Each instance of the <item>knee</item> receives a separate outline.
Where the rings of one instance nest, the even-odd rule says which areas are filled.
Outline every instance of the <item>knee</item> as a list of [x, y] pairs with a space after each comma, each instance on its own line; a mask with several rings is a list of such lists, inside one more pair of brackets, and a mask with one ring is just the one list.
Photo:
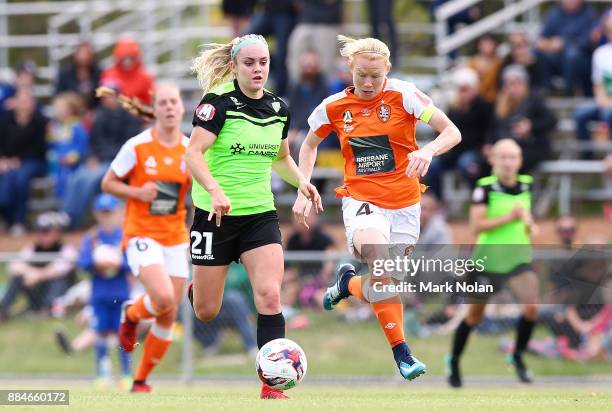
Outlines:
[[205, 322], [211, 321], [216, 318], [219, 313], [220, 309], [220, 305], [206, 304], [198, 304], [194, 303], [194, 311], [196, 316], [198, 320]]
[[537, 305], [533, 304], [529, 304], [524, 307], [524, 309], [523, 314], [525, 318], [531, 321], [535, 321], [537, 318]]
[[478, 325], [481, 322], [483, 314], [482, 312], [475, 312], [473, 313], [468, 313], [465, 319], [466, 324], [470, 326], [470, 327], [474, 327]]
[[159, 312], [160, 315], [165, 314], [175, 309], [174, 295], [170, 292], [171, 293], [165, 293], [158, 296], [153, 300], [155, 307]]
[[564, 51], [563, 55], [564, 65], [567, 68], [568, 63], [573, 68], [578, 65], [582, 65], [585, 58], [583, 54], [578, 48], [574, 47], [567, 47]]
[[255, 291], [254, 300], [255, 298], [255, 304], [258, 312], [263, 313], [280, 312], [281, 308], [280, 297], [280, 287], [268, 287], [266, 288]]

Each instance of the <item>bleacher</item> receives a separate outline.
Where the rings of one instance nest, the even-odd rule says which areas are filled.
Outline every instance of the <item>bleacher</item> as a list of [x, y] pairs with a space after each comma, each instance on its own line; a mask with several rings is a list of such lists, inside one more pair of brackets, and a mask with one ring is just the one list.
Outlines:
[[[10, 67], [9, 51], [22, 51], [29, 48], [44, 48], [47, 61], [40, 65], [39, 74], [42, 80], [35, 90], [40, 97], [48, 97], [51, 93], [50, 81], [54, 78], [61, 61], [70, 55], [71, 50], [83, 37], [91, 40], [102, 65], [109, 62], [110, 49], [119, 35], [133, 35], [142, 42], [145, 62], [150, 71], [160, 80], [176, 81], [187, 94], [187, 108], [195, 104], [198, 87], [185, 62], [197, 51], [197, 44], [229, 37], [231, 31], [222, 19], [219, 0], [150, 0], [143, 2], [119, 0], [11, 2], [0, 0], [0, 67]], [[543, 6], [551, 4], [552, 0], [520, 0], [513, 2], [498, 0], [451, 0], [436, 10], [436, 23], [407, 21], [398, 15], [398, 33], [404, 47], [399, 66], [402, 70], [417, 74], [407, 76], [423, 87], [439, 84], [450, 64], [447, 55], [449, 51], [466, 45], [485, 32], [506, 33], [521, 27], [533, 34], [539, 30]], [[599, 160], [579, 160], [584, 152], [591, 152], [599, 159], [612, 152], [612, 142], [580, 142], [575, 139], [574, 109], [583, 99], [552, 97], [547, 100], [560, 120], [553, 138], [554, 159], [543, 163], [536, 173], [539, 180], [547, 182], [546, 189], [538, 193], [538, 210], [544, 214], [556, 201], [558, 212], [570, 212], [572, 200], [591, 201], [612, 201], [612, 192], [602, 181], [603, 162]], [[499, 9], [469, 26], [462, 27], [454, 33], [446, 33], [446, 20], [456, 11], [481, 3], [495, 4]], [[469, 197], [469, 189], [451, 172], [444, 179], [444, 194], [453, 214], [460, 213]], [[344, 31], [354, 36], [365, 35], [369, 29], [363, 14], [363, 0], [346, 0], [346, 20]], [[47, 33], [31, 34], [14, 34], [9, 31], [9, 19], [21, 19], [30, 16], [47, 16]], [[57, 203], [53, 200], [51, 182], [47, 179], [38, 179], [32, 187], [34, 199], [31, 203], [32, 212], [57, 207]], [[336, 169], [318, 169], [319, 178], [341, 181], [340, 171]], [[406, 51], [406, 45], [414, 46], [414, 38], [420, 38], [419, 43], [435, 45], [435, 51], [412, 48]], [[293, 193], [277, 195], [277, 202], [288, 205], [293, 204]], [[332, 191], [324, 193], [325, 202], [333, 203], [337, 201]], [[577, 180], [585, 180], [587, 187], [578, 189]], [[416, 1], [425, 7], [429, 7], [429, 1]], [[190, 99], [192, 91], [196, 96]], [[600, 0], [588, 0], [596, 3]]]

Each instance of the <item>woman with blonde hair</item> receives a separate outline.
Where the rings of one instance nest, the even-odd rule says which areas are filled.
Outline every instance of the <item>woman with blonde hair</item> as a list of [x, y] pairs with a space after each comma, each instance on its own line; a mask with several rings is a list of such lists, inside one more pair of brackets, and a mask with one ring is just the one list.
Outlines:
[[[317, 146], [332, 132], [336, 132], [340, 140], [344, 161], [344, 185], [335, 190], [341, 199], [349, 251], [366, 260], [372, 269], [376, 260], [388, 259], [391, 253], [403, 256], [410, 254], [419, 237], [421, 185], [419, 179], [426, 174], [433, 156], [442, 154], [460, 142], [461, 134], [445, 114], [434, 106], [430, 98], [408, 82], [386, 78], [391, 68], [389, 48], [382, 42], [373, 38], [355, 39], [339, 35], [342, 56], [348, 59], [354, 85], [325, 99], [314, 111], [309, 118], [310, 131], [301, 147], [299, 158], [300, 168], [307, 178], [311, 176], [317, 153]], [[371, 272], [378, 275], [371, 279], [356, 275], [354, 266], [344, 265], [339, 270], [335, 284], [327, 290], [323, 303], [327, 311], [350, 295], [369, 302], [392, 349], [395, 361], [404, 379], [411, 380], [426, 372], [426, 366], [413, 357], [405, 341], [403, 329], [403, 306], [399, 295], [384, 290], [392, 282], [389, 273]], [[440, 134], [437, 138], [420, 149], [416, 143], [415, 132], [418, 119], [427, 124]], [[299, 222], [304, 222], [311, 209], [309, 200], [299, 193], [292, 211]]]
[[[270, 54], [265, 39], [259, 35], [245, 35], [225, 45], [210, 45], [195, 61], [193, 66], [205, 94], [193, 117], [193, 129], [186, 155], [187, 165], [193, 176], [192, 198], [196, 208], [191, 233], [191, 254], [193, 265], [193, 282], [187, 292], [198, 319], [208, 322], [217, 316], [222, 302], [224, 286], [229, 264], [239, 260], [244, 264], [253, 289], [254, 303], [258, 313], [257, 324], [257, 341], [259, 349], [270, 340], [285, 337], [285, 325], [280, 299], [280, 291], [284, 270], [284, 264], [280, 230], [271, 187], [271, 170], [275, 170], [283, 180], [294, 186], [318, 210], [322, 210], [320, 197], [316, 189], [300, 171], [290, 155], [287, 134], [289, 127], [289, 111], [285, 103], [275, 95], [264, 89], [269, 74]], [[271, 389], [264, 383], [260, 398], [271, 399], [288, 398], [280, 391]]]

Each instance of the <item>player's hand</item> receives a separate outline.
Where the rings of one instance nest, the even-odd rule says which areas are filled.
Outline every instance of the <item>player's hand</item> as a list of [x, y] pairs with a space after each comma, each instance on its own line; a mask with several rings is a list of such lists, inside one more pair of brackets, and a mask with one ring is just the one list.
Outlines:
[[25, 287], [30, 288], [34, 286], [40, 281], [40, 277], [39, 273], [35, 270], [27, 270], [22, 277], [22, 280]]
[[511, 221], [518, 219], [523, 219], [526, 211], [521, 205], [515, 205], [515, 206], [510, 213]]
[[412, 152], [408, 154], [409, 164], [405, 174], [409, 177], [420, 177], [424, 176], [427, 172], [432, 160], [434, 154], [427, 146], [422, 149], [418, 150]]
[[325, 211], [323, 209], [321, 197], [317, 189], [314, 185], [306, 181], [300, 183], [298, 189], [299, 193], [300, 193], [310, 201], [315, 208], [315, 210], [317, 213]]
[[157, 185], [152, 182], [147, 182], [141, 186], [137, 188], [136, 195], [137, 199], [143, 202], [148, 203], [152, 202], [157, 196]]
[[223, 190], [219, 186], [209, 192], [211, 197], [211, 209], [208, 217], [208, 221], [212, 220], [213, 216], [216, 216], [216, 224], [218, 228], [221, 223], [222, 216], [231, 213], [231, 206], [229, 198], [224, 194]]
[[312, 207], [312, 202], [307, 198], [299, 191], [296, 200], [292, 209], [294, 217], [298, 224], [304, 225], [308, 229], [310, 228], [306, 222], [306, 219], [309, 214]]

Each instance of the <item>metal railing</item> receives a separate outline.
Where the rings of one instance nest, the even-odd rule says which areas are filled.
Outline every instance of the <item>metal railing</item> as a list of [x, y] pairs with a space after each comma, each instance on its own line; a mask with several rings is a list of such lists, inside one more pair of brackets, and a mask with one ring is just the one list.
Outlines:
[[[47, 50], [47, 65], [40, 65], [38, 74], [41, 79], [51, 81], [55, 78], [60, 62], [71, 54], [78, 43], [84, 39], [91, 41], [96, 53], [103, 58], [99, 61], [103, 67], [110, 62], [110, 49], [120, 36], [133, 36], [142, 43], [144, 59], [148, 69], [159, 78], [180, 81], [187, 91], [197, 90], [197, 82], [191, 80], [184, 54], [192, 55], [195, 51], [189, 48], [195, 41], [202, 43], [220, 38], [230, 38], [231, 29], [220, 19], [219, 0], [150, 0], [139, 2], [128, 0], [55, 1], [10, 3], [6, 0], [0, 0], [0, 67], [9, 67], [8, 49], [43, 48]], [[23, 18], [49, 15], [46, 34], [10, 34], [8, 30], [8, 18], [18, 16]], [[346, 0], [348, 21], [343, 25], [343, 31], [356, 35], [368, 35], [370, 28], [363, 15], [362, 0]], [[397, 21], [396, 28], [400, 38], [419, 34], [434, 37], [434, 24]], [[437, 56], [417, 56], [400, 56], [400, 66], [420, 67], [433, 72], [439, 64]], [[37, 96], [47, 97], [53, 92], [49, 84], [40, 84], [35, 89]]]
[[[438, 69], [439, 75], [447, 70], [450, 60], [447, 54], [467, 44], [485, 33], [496, 31], [507, 33], [520, 27], [532, 35], [536, 34], [539, 30], [541, 20], [539, 10], [540, 6], [545, 3], [551, 2], [551, 0], [518, 0], [514, 1], [504, 0], [504, 7], [497, 11], [480, 19], [476, 22], [459, 29], [453, 33], [448, 33], [448, 20], [456, 14], [479, 3], [483, 4], [484, 0], [451, 0], [435, 10], [436, 50], [439, 62]], [[609, 0], [585, 0], [589, 2], [609, 2]], [[519, 16], [523, 16], [523, 23], [515, 21]]]

